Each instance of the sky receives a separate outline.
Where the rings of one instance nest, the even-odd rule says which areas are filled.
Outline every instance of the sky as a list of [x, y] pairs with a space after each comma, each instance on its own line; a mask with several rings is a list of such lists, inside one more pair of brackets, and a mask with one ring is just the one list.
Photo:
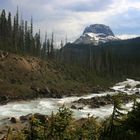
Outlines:
[[43, 36], [45, 32], [47, 32], [49, 37], [53, 31], [54, 35], [55, 33], [55, 38], [56, 42], [60, 42], [61, 40], [65, 40], [67, 34], [68, 41], [72, 42], [73, 41], [75, 40], [82, 34], [85, 27], [90, 25], [91, 24], [104, 24], [110, 26], [115, 35], [123, 39], [128, 38], [137, 37], [135, 36], [140, 36], [140, 0], [0, 0], [0, 10], [5, 9], [6, 11], [10, 11], [12, 14], [16, 14], [17, 4], [21, 15], [22, 12], [22, 17], [30, 21], [31, 16], [33, 17], [34, 27], [34, 32], [37, 32], [40, 28], [42, 36]]

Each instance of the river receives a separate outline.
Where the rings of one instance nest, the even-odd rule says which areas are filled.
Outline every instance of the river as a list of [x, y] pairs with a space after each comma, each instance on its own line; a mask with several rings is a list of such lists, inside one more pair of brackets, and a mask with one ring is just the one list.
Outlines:
[[[117, 94], [121, 91], [122, 93], [133, 94], [137, 91], [140, 91], [140, 88], [136, 88], [136, 85], [139, 85], [140, 83], [139, 81], [136, 81], [131, 79], [127, 79], [126, 81], [118, 83], [111, 88], [112, 89], [115, 91], [111, 92], [103, 92], [99, 94], [94, 93], [87, 95], [79, 97], [74, 96], [72, 97], [65, 97], [61, 99], [47, 98], [39, 99], [28, 101], [26, 101], [12, 102], [5, 105], [1, 105], [0, 108], [0, 123], [1, 121], [7, 118], [14, 117], [18, 117], [24, 115], [26, 115], [32, 113], [39, 113], [47, 115], [50, 115], [52, 112], [56, 113], [59, 107], [60, 107], [64, 104], [68, 107], [72, 106], [71, 105], [71, 102], [75, 101], [81, 98], [87, 99], [90, 98], [98, 96], [105, 96], [108, 94], [112, 95]], [[79, 110], [74, 110], [73, 108], [73, 116], [77, 118], [79, 118], [86, 117], [89, 112], [91, 114], [89, 115], [94, 115], [95, 117], [104, 118], [108, 116], [112, 113], [113, 107], [112, 105], [107, 105], [102, 107], [93, 109], [89, 108], [87, 107], [89, 106], [84, 106], [83, 109]], [[124, 106], [127, 108], [131, 108], [132, 104], [133, 103], [129, 103]], [[127, 85], [129, 85], [129, 88], [126, 88]]]

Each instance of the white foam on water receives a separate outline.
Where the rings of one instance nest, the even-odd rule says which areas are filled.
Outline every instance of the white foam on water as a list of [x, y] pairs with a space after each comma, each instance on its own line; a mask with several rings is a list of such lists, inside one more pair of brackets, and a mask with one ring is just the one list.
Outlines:
[[[140, 84], [140, 81], [136, 81], [132, 79], [127, 79], [126, 81], [120, 82], [115, 85], [116, 86], [111, 87], [111, 89], [112, 89], [119, 92], [128, 93], [126, 94], [131, 95], [137, 92], [138, 91], [140, 91], [140, 89], [135, 87]], [[128, 86], [130, 87], [127, 87]]]
[[91, 117], [92, 116], [98, 117], [102, 119], [107, 117], [111, 114], [113, 110], [113, 106], [111, 105], [106, 105], [106, 106], [98, 108], [90, 109], [90, 108], [82, 110], [80, 110], [82, 113], [82, 117], [87, 117], [89, 113]]

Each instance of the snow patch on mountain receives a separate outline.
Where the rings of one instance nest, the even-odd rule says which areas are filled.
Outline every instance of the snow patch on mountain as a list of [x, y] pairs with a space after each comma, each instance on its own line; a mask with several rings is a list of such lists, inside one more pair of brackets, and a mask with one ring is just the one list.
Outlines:
[[119, 38], [115, 37], [114, 33], [112, 31], [109, 26], [108, 26], [101, 24], [94, 24], [92, 25], [88, 26], [90, 27], [86, 27], [83, 33], [74, 43], [75, 44], [92, 44], [97, 45], [101, 43], [104, 43], [112, 41], [119, 40]]

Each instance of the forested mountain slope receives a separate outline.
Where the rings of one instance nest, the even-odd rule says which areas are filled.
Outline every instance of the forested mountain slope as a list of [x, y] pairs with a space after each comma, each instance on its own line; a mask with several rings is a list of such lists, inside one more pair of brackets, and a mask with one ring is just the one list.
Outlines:
[[134, 38], [136, 39], [123, 40], [106, 43], [103, 44], [98, 46], [77, 44], [68, 44], [63, 48], [61, 50], [61, 61], [62, 61], [73, 64], [78, 65], [86, 69], [93, 71], [98, 74], [103, 76], [107, 75], [118, 76], [139, 77], [140, 75], [140, 38]]

